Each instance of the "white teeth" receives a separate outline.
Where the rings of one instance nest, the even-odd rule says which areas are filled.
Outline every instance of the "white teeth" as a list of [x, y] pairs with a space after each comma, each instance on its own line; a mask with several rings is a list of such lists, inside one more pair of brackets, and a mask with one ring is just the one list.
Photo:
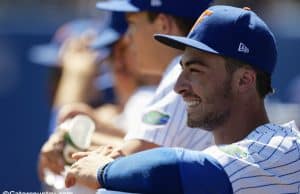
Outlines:
[[187, 104], [188, 107], [196, 106], [200, 104], [200, 101], [189, 101], [185, 103]]

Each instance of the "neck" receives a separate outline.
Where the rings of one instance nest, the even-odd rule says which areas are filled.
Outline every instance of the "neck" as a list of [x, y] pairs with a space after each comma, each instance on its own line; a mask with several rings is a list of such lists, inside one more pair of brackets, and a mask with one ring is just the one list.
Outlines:
[[231, 110], [231, 114], [227, 121], [221, 126], [216, 127], [213, 131], [214, 138], [217, 145], [226, 144], [230, 144], [238, 141], [243, 139], [256, 128], [264, 124], [269, 122], [266, 111], [264, 105], [263, 100], [258, 100], [260, 102], [254, 103], [250, 100], [246, 103], [240, 104], [236, 103], [237, 105]]

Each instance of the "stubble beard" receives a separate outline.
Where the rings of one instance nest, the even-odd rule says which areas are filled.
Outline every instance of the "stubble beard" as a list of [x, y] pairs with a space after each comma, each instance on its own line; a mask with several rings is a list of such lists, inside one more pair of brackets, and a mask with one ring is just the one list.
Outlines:
[[205, 130], [210, 131], [226, 122], [226, 121], [230, 114], [230, 111], [227, 109], [221, 112], [212, 112], [206, 113], [201, 119], [194, 120], [191, 116], [189, 112], [188, 115], [187, 125], [192, 128], [200, 128]]
[[[231, 103], [231, 96], [232, 98], [231, 91], [231, 80], [233, 80], [229, 77], [224, 83], [223, 86], [218, 94], [211, 100], [206, 105], [207, 108], [203, 107], [199, 108], [199, 110], [191, 112], [188, 111], [187, 124], [189, 127], [194, 128], [200, 128], [205, 130], [210, 131], [214, 130], [216, 127], [220, 126], [225, 123], [228, 119], [230, 115], [230, 112], [229, 103]], [[217, 103], [217, 101], [221, 101], [226, 102], [225, 104], [219, 103]], [[224, 107], [223, 109], [218, 108], [221, 106], [225, 106]]]

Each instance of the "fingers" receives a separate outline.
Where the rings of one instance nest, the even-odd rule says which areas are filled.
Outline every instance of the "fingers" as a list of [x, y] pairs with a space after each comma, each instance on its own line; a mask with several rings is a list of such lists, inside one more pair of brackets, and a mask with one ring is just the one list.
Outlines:
[[91, 154], [100, 154], [104, 156], [108, 156], [112, 153], [114, 148], [112, 147], [114, 146], [101, 146], [96, 149], [92, 151], [82, 152], [77, 152], [73, 154], [72, 153], [72, 158], [76, 160], [78, 160], [85, 157], [89, 156]]
[[91, 47], [89, 47], [92, 41], [95, 40], [97, 33], [96, 35], [95, 31], [87, 31], [83, 33], [80, 38], [82, 43], [83, 44], [84, 44], [89, 48]]
[[46, 161], [45, 157], [41, 156], [39, 157], [38, 166], [38, 176], [40, 181], [43, 181], [45, 176], [45, 173], [44, 175]]
[[87, 48], [87, 38], [85, 38], [78, 36], [74, 36], [65, 40], [62, 45], [59, 52], [60, 56], [59, 57], [61, 60], [64, 56], [65, 55], [71, 52], [78, 52], [86, 48]]
[[115, 149], [108, 155], [108, 157], [115, 159], [122, 156], [126, 156], [125, 155], [121, 149]]
[[76, 37], [72, 37], [66, 40], [63, 44], [59, 52], [59, 58], [61, 63], [64, 70], [72, 72], [71, 70], [82, 71], [94, 70], [95, 67], [96, 69], [96, 61], [98, 52], [95, 51], [91, 49], [90, 45], [95, 36], [92, 32], [87, 32], [82, 35]]
[[82, 152], [77, 152], [72, 154], [72, 158], [76, 160], [77, 161], [82, 158], [89, 156], [91, 154], [99, 154], [103, 156], [107, 156], [112, 158], [116, 158], [124, 155], [120, 149], [116, 149], [112, 146], [106, 145], [108, 146], [103, 146], [99, 147], [96, 149], [92, 151]]
[[78, 160], [89, 155], [91, 152], [77, 152], [73, 154], [72, 153], [72, 158], [76, 160]]
[[95, 153], [98, 153], [104, 156], [108, 156], [113, 150], [114, 149], [113, 146], [107, 145], [108, 146], [103, 146], [95, 151], [97, 152]]
[[64, 169], [65, 162], [64, 161], [61, 155], [55, 155], [51, 154], [49, 155], [45, 154], [41, 154], [40, 158], [41, 157], [42, 158], [40, 162], [40, 171], [42, 171], [47, 168], [56, 174], [60, 174]]
[[48, 164], [49, 169], [55, 173], [56, 174], [62, 174], [60, 173], [64, 171], [64, 163], [65, 165], [63, 158], [62, 160], [61, 156], [57, 156], [59, 157], [52, 157], [50, 161], [49, 159], [49, 166]]
[[65, 182], [66, 187], [70, 187], [74, 185], [75, 183], [78, 184], [88, 187], [92, 189], [97, 189], [101, 187], [97, 179], [97, 170], [101, 167], [114, 160], [110, 158], [105, 156], [100, 155], [96, 152], [91, 152], [89, 155], [80, 159], [72, 165], [66, 175]]
[[47, 168], [53, 172], [57, 174], [60, 174], [64, 169], [64, 167], [65, 163], [63, 158], [62, 157], [63, 144], [64, 144], [62, 136], [55, 134], [50, 137], [50, 138], [43, 146], [41, 150], [40, 156], [39, 167], [40, 174], [42, 177], [42, 172]]
[[90, 151], [94, 151], [98, 149], [99, 147], [99, 145], [92, 145], [86, 150], [90, 152]]
[[65, 180], [65, 186], [68, 188], [75, 185], [76, 183], [76, 178], [75, 174], [71, 168], [67, 173]]

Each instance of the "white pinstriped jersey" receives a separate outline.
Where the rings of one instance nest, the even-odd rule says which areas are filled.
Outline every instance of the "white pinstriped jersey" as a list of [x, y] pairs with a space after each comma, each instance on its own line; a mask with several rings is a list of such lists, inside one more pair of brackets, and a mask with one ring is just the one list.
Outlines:
[[173, 89], [177, 79], [181, 71], [181, 67], [178, 63], [180, 57], [176, 57], [172, 62], [165, 73], [161, 82], [158, 87], [151, 103], [147, 106], [143, 112], [143, 118], [138, 121], [138, 127], [130, 130], [124, 139], [141, 139], [158, 144], [159, 145], [171, 147], [180, 147], [198, 150], [202, 150], [213, 144], [213, 139], [212, 134], [198, 128], [189, 128], [186, 124], [187, 115], [186, 110], [186, 106], [181, 96], [175, 93]]
[[133, 128], [137, 128], [137, 124], [136, 119], [141, 119], [142, 113], [142, 109], [147, 106], [152, 99], [153, 96], [156, 90], [156, 86], [143, 86], [138, 88], [128, 100], [125, 105], [123, 112], [120, 115], [115, 121], [116, 125], [123, 129], [126, 132]]
[[292, 194], [290, 193], [299, 194], [300, 192], [300, 134], [294, 122], [290, 122], [282, 126], [271, 124], [266, 124], [257, 128], [244, 139], [236, 143], [222, 146], [213, 146], [205, 150], [204, 153], [208, 154], [217, 160], [222, 165], [230, 180], [234, 193], [243, 194], [255, 193], [258, 194]]

